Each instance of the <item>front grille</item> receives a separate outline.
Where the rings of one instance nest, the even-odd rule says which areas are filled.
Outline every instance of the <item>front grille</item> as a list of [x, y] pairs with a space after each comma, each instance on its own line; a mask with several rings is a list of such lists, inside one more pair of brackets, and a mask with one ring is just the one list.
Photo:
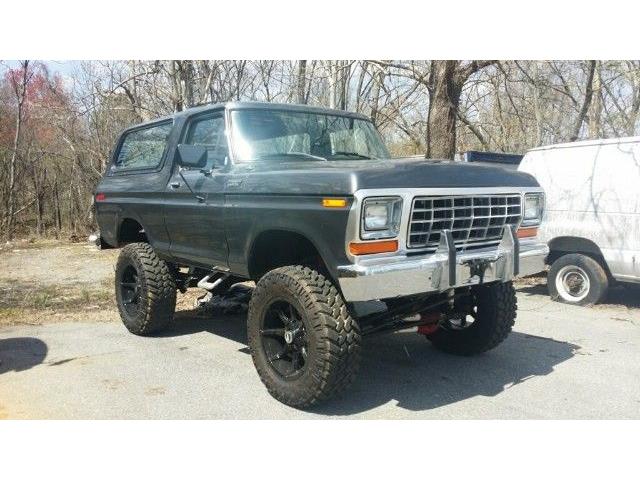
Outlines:
[[435, 250], [439, 244], [441, 231], [447, 229], [451, 231], [457, 249], [463, 250], [488, 246], [496, 245], [501, 241], [504, 225], [518, 226], [521, 220], [522, 212], [522, 196], [515, 194], [503, 195], [446, 196], [428, 197], [415, 197], [413, 201], [407, 243], [407, 247]]

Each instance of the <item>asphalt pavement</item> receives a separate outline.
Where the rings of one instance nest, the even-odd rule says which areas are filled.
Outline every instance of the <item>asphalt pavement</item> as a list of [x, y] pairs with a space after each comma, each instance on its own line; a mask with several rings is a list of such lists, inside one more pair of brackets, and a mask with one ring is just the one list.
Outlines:
[[174, 326], [159, 337], [142, 338], [129, 334], [120, 323], [95, 321], [0, 327], [0, 418], [129, 419], [294, 419], [317, 418], [422, 419], [640, 419], [640, 310], [617, 304], [592, 308], [572, 307], [550, 301], [541, 286], [523, 287], [518, 291], [519, 312], [514, 333], [497, 349], [477, 357], [461, 358], [438, 352], [424, 338], [412, 332], [399, 332], [365, 339], [362, 367], [355, 385], [341, 397], [306, 413], [280, 404], [269, 396], [256, 375], [246, 343], [244, 315], [202, 318], [179, 314]]

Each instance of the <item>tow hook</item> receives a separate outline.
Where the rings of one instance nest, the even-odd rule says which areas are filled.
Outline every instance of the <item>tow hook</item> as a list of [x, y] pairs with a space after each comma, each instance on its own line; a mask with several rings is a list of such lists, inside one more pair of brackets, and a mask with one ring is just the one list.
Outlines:
[[470, 270], [470, 274], [471, 278], [477, 276], [480, 284], [484, 283], [484, 278], [485, 272], [488, 266], [488, 262], [484, 260], [476, 259], [471, 259], [463, 263], [469, 266]]

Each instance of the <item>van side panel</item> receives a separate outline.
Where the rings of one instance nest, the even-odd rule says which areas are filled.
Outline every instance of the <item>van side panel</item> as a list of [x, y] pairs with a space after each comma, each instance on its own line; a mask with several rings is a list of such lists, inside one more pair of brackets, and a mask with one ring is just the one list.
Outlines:
[[640, 143], [636, 141], [582, 146], [578, 145], [536, 150], [527, 153], [520, 166], [519, 170], [533, 174], [545, 190], [546, 198], [545, 217], [539, 233], [546, 242], [558, 237], [574, 236], [589, 239], [598, 245], [613, 276], [620, 280], [640, 281]]

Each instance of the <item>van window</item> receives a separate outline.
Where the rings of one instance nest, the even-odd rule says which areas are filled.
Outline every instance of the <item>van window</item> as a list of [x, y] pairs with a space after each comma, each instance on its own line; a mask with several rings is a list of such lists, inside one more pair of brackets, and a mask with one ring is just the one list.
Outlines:
[[224, 118], [220, 116], [201, 118], [193, 121], [189, 128], [185, 144], [204, 146], [208, 152], [208, 159], [215, 159], [216, 161], [223, 162], [228, 154], [227, 139], [226, 141]]
[[123, 140], [117, 157], [112, 168], [117, 171], [136, 169], [151, 169], [159, 166], [166, 150], [168, 138], [172, 128], [171, 122], [133, 131], [126, 134]]

